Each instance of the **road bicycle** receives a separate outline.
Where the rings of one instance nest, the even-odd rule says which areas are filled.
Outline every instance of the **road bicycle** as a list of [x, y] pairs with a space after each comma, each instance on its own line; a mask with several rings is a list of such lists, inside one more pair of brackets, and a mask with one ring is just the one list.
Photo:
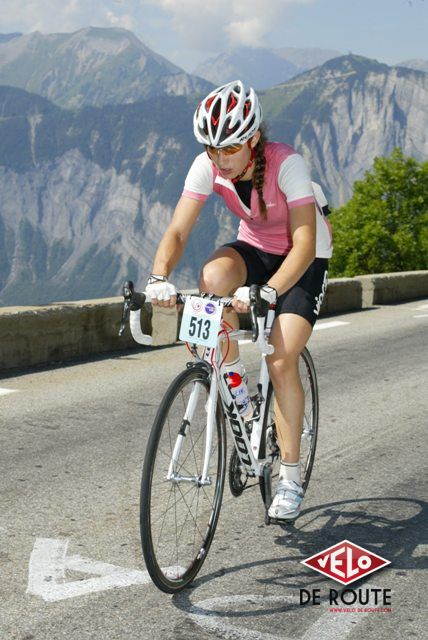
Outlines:
[[[177, 304], [185, 304], [181, 327], [186, 324], [185, 334], [192, 342], [187, 341], [192, 358], [169, 386], [160, 404], [149, 436], [143, 466], [140, 499], [140, 525], [142, 548], [147, 569], [155, 585], [164, 592], [175, 593], [186, 587], [195, 578], [207, 556], [217, 525], [222, 501], [227, 465], [226, 425], [228, 425], [234, 447], [230, 456], [228, 477], [231, 494], [238, 498], [248, 486], [248, 479], [258, 482], [265, 509], [265, 525], [286, 522], [270, 518], [268, 512], [272, 499], [272, 479], [278, 475], [280, 456], [275, 423], [274, 394], [266, 362], [266, 355], [273, 352], [273, 346], [268, 342], [276, 308], [262, 300], [260, 287], [254, 285], [250, 289], [251, 330], [233, 330], [221, 316], [222, 307], [231, 305], [233, 299], [204, 294], [194, 295], [178, 293]], [[250, 338], [261, 352], [256, 394], [252, 396], [253, 414], [249, 420], [244, 420], [240, 413], [223, 367], [224, 357], [231, 340], [244, 340]], [[318, 430], [318, 391], [315, 368], [309, 351], [306, 347], [301, 354], [299, 366], [305, 397], [305, 409], [301, 442], [300, 462], [304, 493], [308, 486], [314, 461]], [[150, 345], [151, 337], [141, 333], [140, 312], [146, 296], [135, 291], [132, 282], [127, 282], [123, 288], [124, 302], [121, 335], [128, 319], [133, 337], [139, 344]], [[217, 325], [211, 319], [215, 315], [220, 318]]]

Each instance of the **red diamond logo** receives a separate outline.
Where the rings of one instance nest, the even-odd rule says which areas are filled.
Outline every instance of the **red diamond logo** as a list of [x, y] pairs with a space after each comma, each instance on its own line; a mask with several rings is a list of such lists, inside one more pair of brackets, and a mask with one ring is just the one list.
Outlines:
[[312, 556], [301, 563], [342, 584], [347, 585], [389, 564], [389, 561], [347, 540], [343, 541], [326, 549], [319, 553]]

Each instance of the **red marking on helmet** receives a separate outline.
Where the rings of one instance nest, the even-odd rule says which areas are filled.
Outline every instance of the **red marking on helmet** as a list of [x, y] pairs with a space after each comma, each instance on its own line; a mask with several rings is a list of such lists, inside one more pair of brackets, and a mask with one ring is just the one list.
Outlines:
[[216, 96], [214, 96], [210, 98], [206, 101], [206, 109], [209, 110], [212, 104], [215, 99]]
[[227, 113], [229, 113], [237, 104], [237, 100], [234, 95], [231, 95], [229, 99], [229, 103], [227, 107]]
[[251, 109], [251, 102], [248, 100], [247, 100], [244, 105], [244, 118], [246, 118], [248, 116]]

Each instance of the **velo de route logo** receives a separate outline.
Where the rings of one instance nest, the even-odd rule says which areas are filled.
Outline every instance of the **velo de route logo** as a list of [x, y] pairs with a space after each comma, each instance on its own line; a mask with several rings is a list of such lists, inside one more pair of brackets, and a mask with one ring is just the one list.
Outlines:
[[[390, 564], [390, 561], [347, 540], [344, 540], [302, 561], [304, 565], [346, 586]], [[330, 589], [327, 595], [327, 600], [330, 606], [330, 611], [337, 613], [342, 612], [391, 612], [391, 589], [386, 589], [370, 587], [356, 589], [348, 588], [344, 590]], [[316, 605], [321, 604], [321, 589], [300, 589], [300, 606], [309, 604]]]

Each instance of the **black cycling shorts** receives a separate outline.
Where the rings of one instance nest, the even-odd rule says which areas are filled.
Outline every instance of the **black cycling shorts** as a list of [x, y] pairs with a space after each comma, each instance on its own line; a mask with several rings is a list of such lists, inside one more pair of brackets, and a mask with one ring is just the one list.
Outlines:
[[[316, 258], [307, 270], [294, 286], [278, 298], [276, 309], [276, 315], [284, 313], [293, 313], [304, 318], [313, 326], [317, 320], [324, 295], [327, 289], [328, 275], [328, 260], [323, 258]], [[267, 253], [243, 241], [237, 240], [222, 246], [234, 248], [244, 260], [247, 268], [247, 279], [244, 286], [249, 286], [253, 284], [265, 284], [279, 268], [286, 256]]]

